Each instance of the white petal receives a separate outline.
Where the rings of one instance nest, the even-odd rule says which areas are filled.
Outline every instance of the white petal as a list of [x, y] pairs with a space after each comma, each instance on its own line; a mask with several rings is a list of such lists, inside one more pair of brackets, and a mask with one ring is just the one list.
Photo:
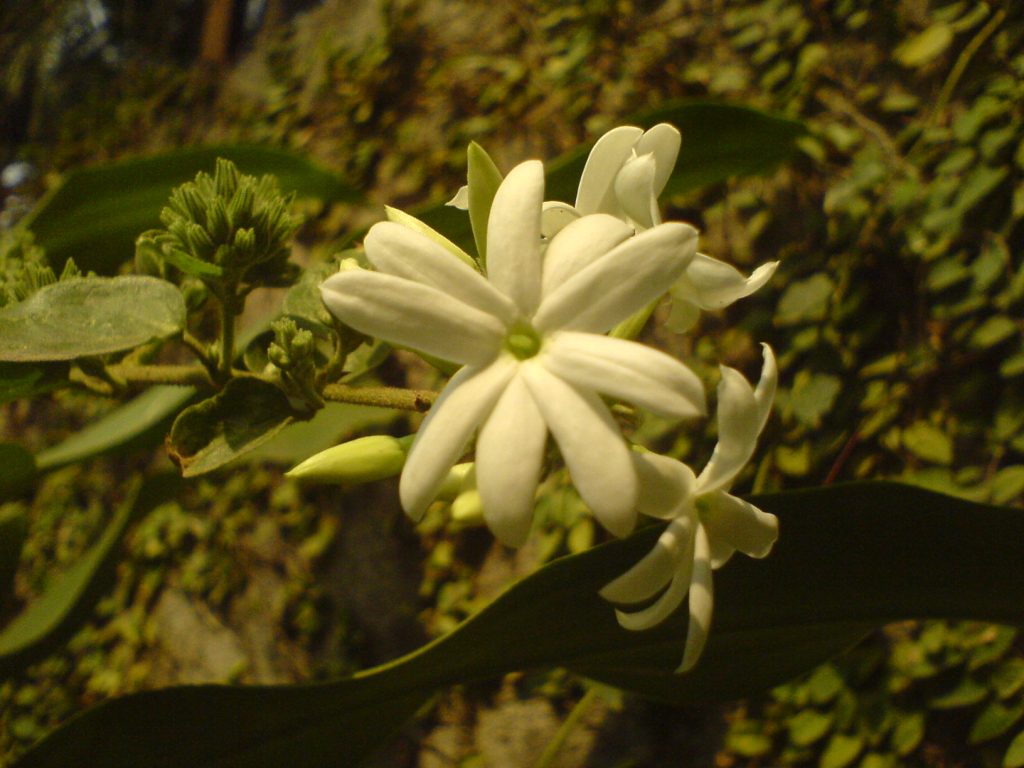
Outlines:
[[633, 146], [643, 134], [642, 129], [634, 126], [621, 126], [607, 132], [596, 142], [589, 155], [582, 173], [576, 199], [576, 207], [583, 215], [602, 212], [618, 216], [621, 215], [614, 197], [613, 183], [616, 175], [624, 163], [631, 155]]
[[469, 206], [468, 189], [468, 185], [462, 185], [450, 201], [449, 201], [444, 205], [453, 207], [461, 210], [468, 211]]
[[653, 187], [654, 197], [659, 196], [670, 178], [676, 164], [681, 144], [681, 134], [673, 125], [662, 123], [654, 126], [645, 132], [637, 142], [634, 148], [637, 155], [652, 153], [655, 157], [657, 171], [654, 178]]
[[542, 206], [541, 223], [541, 233], [544, 238], [551, 239], [569, 224], [579, 219], [581, 215], [577, 209], [565, 203], [557, 201], [545, 201]]
[[758, 435], [762, 431], [770, 413], [776, 390], [778, 377], [778, 370], [773, 350], [766, 344], [762, 344], [763, 356], [763, 364], [759, 382], [755, 390], [754, 395], [758, 410]]
[[769, 262], [757, 268], [749, 277], [745, 277], [731, 265], [703, 254], [697, 253], [678, 282], [672, 288], [673, 301], [680, 300], [690, 302], [705, 310], [718, 310], [728, 306], [737, 300], [750, 295], [762, 287], [773, 275], [779, 262]]
[[678, 569], [680, 560], [686, 553], [693, 534], [693, 520], [691, 516], [685, 515], [673, 520], [661, 535], [652, 550], [629, 570], [602, 588], [599, 594], [608, 601], [619, 603], [635, 603], [647, 600], [668, 584]]
[[328, 309], [339, 319], [359, 332], [460, 364], [483, 365], [494, 359], [500, 349], [506, 327], [494, 316], [467, 305], [432, 287], [390, 275], [364, 270], [348, 270], [329, 277], [321, 286], [322, 298]]
[[610, 251], [633, 235], [633, 230], [621, 220], [606, 214], [594, 214], [577, 219], [564, 228], [548, 245], [543, 261], [542, 295], [546, 296], [578, 272]]
[[684, 333], [690, 330], [696, 323], [700, 315], [700, 309], [694, 304], [673, 294], [673, 298], [669, 315], [666, 321], [666, 326], [671, 330], [678, 333]]
[[502, 292], [514, 301], [523, 316], [529, 316], [534, 312], [540, 299], [541, 269], [541, 212], [544, 190], [544, 170], [540, 161], [532, 160], [517, 165], [501, 183], [493, 200], [488, 222], [487, 239], [487, 271], [489, 280]]
[[721, 380], [718, 387], [718, 403], [717, 414], [719, 438], [711, 458], [697, 480], [697, 493], [702, 494], [728, 487], [753, 454], [759, 429], [759, 417], [753, 389], [744, 377], [737, 370], [721, 365]]
[[504, 544], [514, 547], [522, 546], [528, 535], [533, 515], [535, 493], [539, 480], [547, 434], [547, 427], [535, 402], [521, 376], [514, 376], [481, 429], [476, 448], [476, 481], [482, 499], [484, 519], [491, 530]]
[[516, 305], [476, 271], [453, 256], [451, 252], [425, 234], [391, 221], [375, 224], [367, 234], [364, 244], [368, 260], [382, 272], [424, 284], [438, 289], [470, 306], [493, 315], [506, 324], [511, 324], [519, 315]]
[[534, 327], [542, 332], [563, 329], [603, 333], [661, 296], [680, 275], [696, 251], [697, 231], [688, 225], [674, 222], [660, 225], [630, 238], [568, 279], [560, 286], [544, 297], [534, 319]]
[[654, 190], [654, 183], [656, 172], [656, 162], [653, 154], [649, 153], [644, 155], [634, 156], [626, 161], [614, 180], [614, 189], [616, 197], [625, 213], [642, 229], [648, 229], [661, 222], [657, 206], [657, 196]]
[[717, 570], [725, 565], [733, 556], [737, 552], [736, 548], [724, 541], [711, 538], [709, 533], [710, 553], [710, 559], [712, 570]]
[[727, 493], [719, 491], [710, 500], [709, 509], [704, 519], [708, 534], [712, 541], [724, 541], [750, 557], [762, 558], [768, 555], [778, 537], [778, 520], [775, 515], [764, 512], [748, 502]]
[[625, 536], [633, 529], [636, 518], [637, 479], [629, 451], [617, 425], [603, 402], [594, 393], [578, 390], [534, 361], [530, 361], [520, 368], [532, 394], [559, 447], [573, 481], [582, 499], [591, 509], [601, 524], [616, 536]]
[[676, 571], [668, 588], [655, 602], [643, 609], [631, 612], [616, 610], [616, 617], [619, 625], [628, 630], [637, 631], [650, 628], [659, 624], [669, 617], [680, 605], [690, 589], [694, 563], [695, 541], [695, 532], [700, 530], [698, 524], [695, 531], [692, 527], [684, 541], [684, 545], [676, 561]]
[[640, 513], [660, 519], [670, 519], [680, 516], [694, 513], [694, 499], [695, 475], [691, 469], [680, 461], [667, 456], [645, 451], [640, 452], [632, 451], [631, 455], [637, 475], [639, 484], [637, 507]]
[[455, 462], [463, 454], [474, 431], [487, 417], [515, 372], [517, 365], [511, 357], [503, 356], [490, 365], [482, 368], [466, 367], [457, 372], [443, 390], [418, 431], [401, 476], [399, 491], [402, 505], [407, 514], [415, 520], [419, 519], [434, 499]]
[[457, 245], [440, 233], [419, 219], [398, 209], [385, 205], [385, 211], [388, 221], [398, 224], [418, 232], [439, 245], [470, 267], [472, 271], [479, 273], [479, 266], [474, 259]]
[[540, 359], [549, 370], [578, 387], [633, 403], [654, 413], [671, 418], [690, 418], [707, 414], [703, 386], [699, 378], [684, 364], [662, 352], [635, 342], [589, 333], [562, 331], [551, 336]]
[[689, 621], [685, 644], [683, 661], [677, 671], [681, 673], [689, 671], [697, 663], [707, 640], [712, 617], [713, 605], [713, 595], [712, 572], [708, 539], [703, 526], [698, 526], [695, 539], [693, 571], [689, 594]]

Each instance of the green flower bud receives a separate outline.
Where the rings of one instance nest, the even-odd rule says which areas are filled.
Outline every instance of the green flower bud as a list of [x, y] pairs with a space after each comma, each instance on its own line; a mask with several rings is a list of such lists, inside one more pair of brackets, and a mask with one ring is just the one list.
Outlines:
[[479, 493], [475, 488], [459, 494], [451, 504], [451, 519], [463, 526], [480, 525], [484, 523], [481, 498]]
[[304, 482], [335, 483], [355, 484], [369, 482], [395, 476], [401, 472], [414, 437], [412, 435], [401, 438], [379, 435], [360, 438], [344, 443], [321, 452], [306, 460], [288, 472], [285, 476]]

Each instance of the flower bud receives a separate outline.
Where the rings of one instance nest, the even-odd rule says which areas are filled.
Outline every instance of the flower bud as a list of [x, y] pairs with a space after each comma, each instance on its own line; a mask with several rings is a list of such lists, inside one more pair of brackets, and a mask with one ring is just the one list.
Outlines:
[[358, 484], [395, 476], [401, 472], [414, 436], [395, 438], [390, 436], [376, 435], [356, 439], [328, 449], [311, 457], [289, 471], [285, 476], [304, 482], [317, 482]]

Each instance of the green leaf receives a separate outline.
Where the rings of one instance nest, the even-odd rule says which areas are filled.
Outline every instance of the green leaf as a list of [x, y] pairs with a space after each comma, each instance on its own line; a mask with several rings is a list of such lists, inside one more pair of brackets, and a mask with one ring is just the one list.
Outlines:
[[1022, 731], [1011, 742], [1003, 759], [1003, 768], [1024, 768], [1024, 731]]
[[944, 710], [963, 708], [971, 706], [985, 699], [988, 695], [989, 691], [987, 687], [968, 676], [959, 681], [957, 685], [945, 693], [929, 700], [928, 704], [930, 708]]
[[[802, 123], [744, 106], [708, 101], [678, 101], [624, 121], [648, 128], [660, 122], [670, 123], [681, 131], [683, 140], [676, 166], [666, 186], [664, 196], [679, 194], [737, 177], [770, 173], [795, 153], [797, 140], [806, 134], [806, 128]], [[548, 164], [548, 176], [545, 200], [574, 201], [579, 181], [590, 147], [586, 145]]]
[[11, 504], [0, 506], [0, 601], [5, 600], [11, 593], [13, 586], [13, 581], [20, 559], [21, 552], [28, 532], [28, 519], [23, 509], [18, 505]]
[[181, 331], [185, 322], [185, 306], [180, 291], [172, 284], [155, 278], [138, 276], [124, 276], [112, 278], [90, 277], [59, 282], [45, 287], [26, 300], [0, 310], [0, 360], [16, 362], [37, 361], [62, 361], [129, 350], [155, 339], [165, 338]]
[[1016, 335], [1018, 331], [1016, 323], [1008, 317], [1000, 315], [990, 317], [975, 329], [970, 338], [970, 346], [981, 349], [987, 349], [1003, 342]]
[[946, 23], [939, 22], [932, 25], [909, 39], [897, 48], [894, 55], [897, 61], [906, 68], [917, 68], [930, 62], [943, 53], [953, 41], [954, 34], [952, 28]]
[[835, 286], [830, 278], [823, 273], [817, 273], [804, 280], [791, 283], [784, 292], [779, 301], [776, 314], [776, 322], [781, 325], [788, 325], [808, 321], [818, 321], [825, 317], [831, 299], [835, 292]]
[[813, 709], [806, 709], [800, 711], [791, 718], [788, 725], [789, 729], [790, 740], [794, 745], [802, 747], [808, 746], [822, 738], [832, 729], [833, 715], [819, 712]]
[[947, 465], [951, 463], [953, 455], [953, 447], [951, 438], [942, 430], [926, 421], [918, 421], [903, 430], [902, 441], [905, 448], [920, 459], [942, 465]]
[[20, 495], [30, 488], [35, 478], [37, 469], [35, 457], [27, 450], [21, 446], [13, 443], [0, 443], [0, 500]]
[[61, 184], [49, 193], [26, 219], [25, 224], [35, 235], [37, 244], [45, 248], [51, 264], [58, 271], [71, 256], [82, 270], [110, 274], [133, 256], [136, 237], [144, 231], [160, 226], [159, 215], [173, 187], [193, 179], [199, 171], [212, 171], [217, 157], [223, 157], [237, 164], [242, 172], [255, 175], [272, 174], [278, 178], [281, 190], [328, 201], [359, 201], [361, 195], [332, 173], [295, 154], [283, 150], [247, 145], [226, 145], [185, 149], [155, 156], [133, 159], [74, 171], [66, 175]]
[[764, 560], [736, 558], [715, 575], [715, 618], [705, 655], [690, 675], [674, 674], [681, 657], [687, 617], [681, 614], [644, 633], [623, 631], [597, 590], [648, 552], [663, 528], [651, 525], [628, 538], [552, 562], [513, 587], [451, 633], [402, 658], [338, 682], [306, 686], [253, 687], [195, 686], [172, 688], [112, 699], [66, 723], [23, 756], [16, 768], [96, 764], [107, 766], [294, 766], [298, 768], [357, 764], [391, 736], [403, 719], [440, 687], [498, 676], [511, 670], [565, 666], [589, 677], [675, 703], [727, 700], [770, 687], [813, 667], [884, 622], [913, 617], [953, 617], [1012, 623], [1024, 621], [1024, 515], [1020, 510], [989, 507], [893, 483], [857, 483], [753, 498], [758, 507], [779, 516], [782, 535], [774, 552]]
[[189, 387], [167, 386], [158, 386], [151, 388], [127, 403], [86, 426], [59, 444], [40, 452], [36, 458], [37, 465], [41, 471], [47, 471], [78, 462], [118, 449], [128, 448], [141, 441], [150, 433], [157, 433], [162, 437], [169, 425], [170, 416], [179, 411], [195, 396], [195, 390]]
[[915, 750], [924, 738], [926, 724], [923, 712], [907, 712], [897, 716], [896, 724], [892, 732], [891, 739], [892, 746], [898, 755], [906, 756]]
[[821, 373], [814, 373], [804, 370], [797, 374], [787, 405], [798, 421], [813, 428], [819, 427], [823, 418], [832, 408], [841, 388], [841, 380], [837, 376]]
[[1004, 734], [1017, 723], [1024, 714], [1024, 702], [1019, 702], [1008, 706], [999, 701], [993, 701], [983, 710], [979, 714], [972, 725], [968, 739], [971, 744], [976, 744], [996, 738]]
[[141, 486], [135, 484], [98, 540], [48, 589], [0, 631], [0, 671], [20, 667], [46, 653], [86, 617], [112, 577], [119, 553], [117, 547], [127, 526], [136, 516], [166, 499], [178, 485], [176, 479], [164, 473]]
[[826, 704], [837, 696], [845, 687], [845, 682], [832, 664], [826, 664], [816, 670], [808, 682], [808, 688], [812, 700], [817, 704]]
[[1024, 685], [1024, 659], [1013, 657], [1002, 662], [992, 673], [990, 681], [992, 688], [1000, 699], [1007, 699], [1019, 691]]
[[503, 179], [502, 174], [485, 150], [475, 142], [470, 142], [467, 152], [467, 176], [469, 215], [477, 251], [481, 265], [486, 265], [487, 230], [492, 201]]
[[20, 399], [32, 397], [49, 391], [57, 386], [57, 382], [49, 379], [44, 369], [30, 364], [6, 363], [0, 363], [0, 405]]
[[1024, 493], [1024, 465], [1016, 465], [1001, 468], [993, 478], [991, 489], [991, 497], [994, 504], [1006, 504], [1016, 499]]
[[857, 758], [864, 746], [864, 740], [861, 736], [845, 734], [835, 734], [830, 740], [821, 756], [819, 768], [845, 768]]
[[738, 733], [730, 732], [725, 738], [725, 749], [744, 757], [756, 757], [765, 755], [772, 750], [772, 740], [763, 734], [754, 732], [742, 732]]
[[233, 379], [216, 395], [182, 411], [174, 422], [167, 442], [170, 456], [181, 469], [183, 477], [192, 477], [212, 471], [266, 442], [296, 418], [287, 396], [275, 385], [259, 379], [246, 377]]

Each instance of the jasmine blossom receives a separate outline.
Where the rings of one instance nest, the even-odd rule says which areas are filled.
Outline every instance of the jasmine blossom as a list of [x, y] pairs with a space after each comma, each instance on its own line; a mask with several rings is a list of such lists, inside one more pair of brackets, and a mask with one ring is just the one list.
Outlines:
[[580, 495], [604, 526], [620, 537], [632, 530], [636, 514], [637, 479], [630, 452], [600, 394], [626, 400], [666, 416], [682, 419], [705, 413], [702, 383], [683, 363], [643, 345], [600, 335], [656, 298], [680, 276], [695, 253], [697, 233], [691, 226], [677, 223], [658, 225], [636, 236], [624, 222], [608, 214], [580, 217], [542, 248], [541, 228], [544, 176], [540, 161], [528, 161], [514, 168], [497, 189], [488, 221], [486, 278], [426, 234], [390, 221], [375, 225], [364, 240], [367, 257], [376, 270], [347, 271], [332, 276], [321, 286], [325, 304], [340, 320], [359, 331], [463, 366], [445, 387], [418, 432], [401, 477], [400, 494], [404, 510], [415, 519], [420, 518], [477, 430], [476, 479], [486, 523], [503, 542], [517, 547], [528, 535], [549, 430], [553, 435]]
[[615, 611], [619, 624], [630, 631], [651, 628], [669, 617], [689, 594], [689, 625], [680, 672], [688, 671], [697, 663], [706, 641], [713, 609], [712, 571], [724, 565], [737, 550], [756, 558], [766, 557], [778, 536], [778, 518], [727, 492], [740, 471], [749, 460], [769, 414], [777, 380], [777, 370], [772, 350], [764, 344], [764, 365], [755, 390], [738, 371], [723, 366], [718, 392], [719, 440], [712, 456], [699, 477], [683, 463], [669, 457], [649, 453], [633, 454], [640, 482], [639, 512], [670, 522], [653, 549], [631, 569], [601, 589], [601, 596], [615, 603], [640, 603], [663, 591], [651, 605], [635, 611]]

